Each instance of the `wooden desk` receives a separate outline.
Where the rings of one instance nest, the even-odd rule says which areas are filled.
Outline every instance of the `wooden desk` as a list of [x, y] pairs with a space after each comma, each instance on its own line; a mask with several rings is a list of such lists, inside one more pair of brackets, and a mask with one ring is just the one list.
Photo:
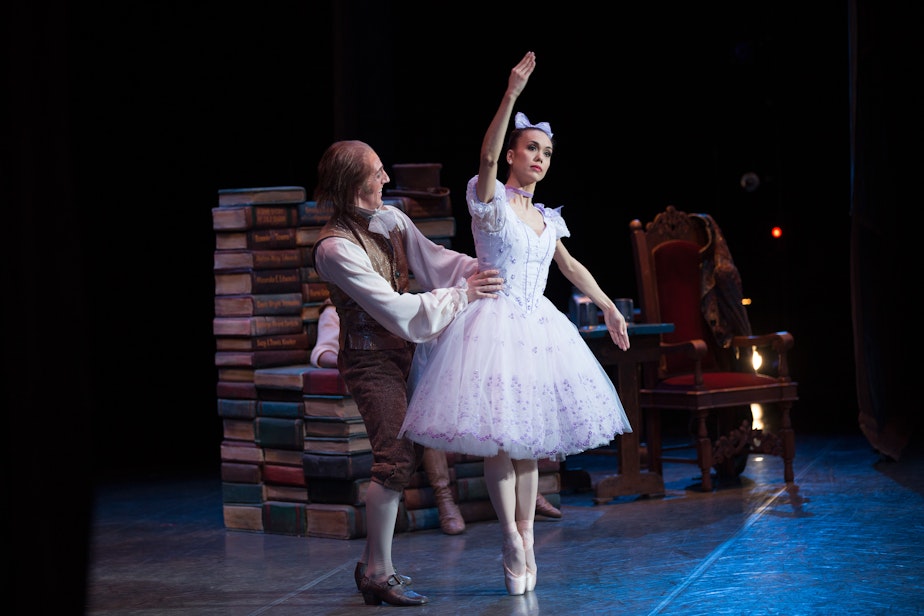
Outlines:
[[616, 496], [633, 494], [648, 495], [663, 495], [665, 490], [662, 476], [654, 471], [640, 469], [640, 434], [642, 430], [642, 414], [639, 406], [640, 364], [658, 360], [659, 355], [660, 334], [673, 332], [673, 323], [629, 324], [630, 347], [628, 351], [622, 351], [613, 343], [604, 325], [581, 328], [581, 334], [601, 364], [612, 377], [612, 367], [616, 370], [615, 385], [632, 428], [633, 432], [616, 436], [619, 455], [618, 473], [604, 478], [597, 483], [595, 503], [604, 504]]

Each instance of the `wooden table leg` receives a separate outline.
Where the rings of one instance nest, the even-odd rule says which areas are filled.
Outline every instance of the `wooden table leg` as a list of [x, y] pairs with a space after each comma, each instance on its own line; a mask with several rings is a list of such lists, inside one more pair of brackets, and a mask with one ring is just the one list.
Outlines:
[[[623, 356], [616, 356], [617, 375], [616, 386], [633, 432], [616, 436], [619, 453], [619, 473], [602, 478], [596, 485], [596, 496], [594, 500], [596, 504], [605, 504], [617, 496], [636, 494], [647, 496], [663, 496], [665, 492], [663, 479], [660, 474], [647, 470], [641, 471], [640, 454], [641, 411], [639, 405], [639, 359], [634, 357], [631, 349]], [[639, 349], [640, 354], [645, 354], [643, 349]]]

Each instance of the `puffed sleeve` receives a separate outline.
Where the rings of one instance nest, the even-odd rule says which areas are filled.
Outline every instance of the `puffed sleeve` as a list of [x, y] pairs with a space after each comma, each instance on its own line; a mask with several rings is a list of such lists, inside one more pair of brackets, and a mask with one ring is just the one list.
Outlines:
[[495, 233], [504, 227], [506, 208], [506, 191], [504, 186], [499, 180], [495, 180], [495, 187], [494, 196], [490, 203], [483, 203], [478, 199], [476, 191], [478, 176], [474, 176], [468, 183], [466, 193], [466, 200], [473, 224], [479, 229], [491, 233]]
[[329, 299], [324, 302], [317, 324], [318, 326], [316, 343], [310, 354], [309, 361], [314, 366], [319, 366], [318, 360], [322, 354], [329, 351], [334, 353], [336, 357], [339, 353], [339, 341], [340, 325], [339, 316], [334, 306]]
[[559, 239], [565, 237], [570, 237], [570, 232], [561, 214], [562, 205], [556, 208], [547, 208], [542, 206], [543, 215], [548, 224], [550, 224], [555, 231], [556, 239]]

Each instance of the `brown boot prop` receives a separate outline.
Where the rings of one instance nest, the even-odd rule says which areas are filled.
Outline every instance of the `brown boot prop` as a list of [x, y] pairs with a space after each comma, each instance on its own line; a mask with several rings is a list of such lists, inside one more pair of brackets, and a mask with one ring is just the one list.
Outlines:
[[455, 501], [451, 490], [448, 466], [445, 453], [440, 450], [426, 448], [423, 457], [423, 465], [430, 484], [434, 491], [439, 517], [442, 532], [449, 535], [456, 535], [465, 531], [465, 523], [463, 517]]
[[562, 518], [562, 512], [554, 506], [540, 493], [538, 493], [536, 501], [536, 514], [552, 518]]

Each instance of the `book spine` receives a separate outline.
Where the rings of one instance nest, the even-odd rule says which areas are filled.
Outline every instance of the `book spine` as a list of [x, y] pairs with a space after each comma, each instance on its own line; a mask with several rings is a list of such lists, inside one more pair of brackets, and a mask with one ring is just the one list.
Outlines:
[[264, 460], [262, 449], [252, 442], [223, 440], [220, 446], [220, 452], [221, 462], [230, 462], [262, 465]]
[[484, 473], [484, 466], [483, 461], [479, 461], [463, 462], [457, 461], [453, 466], [456, 473], [457, 480], [466, 477], [483, 477]]
[[299, 333], [303, 331], [301, 317], [296, 315], [271, 315], [269, 316], [239, 317], [214, 317], [213, 322], [213, 335], [218, 336], [260, 336]]
[[322, 301], [305, 301], [302, 306], [301, 315], [304, 322], [317, 322], [321, 312], [324, 308], [326, 304]]
[[282, 485], [274, 484], [267, 484], [263, 483], [263, 501], [282, 501], [308, 503], [307, 489], [303, 487]]
[[322, 282], [322, 280], [317, 272], [316, 268], [312, 265], [307, 265], [300, 268], [300, 277], [303, 282]]
[[346, 396], [342, 397], [332, 396], [310, 395], [305, 394], [303, 397], [305, 408], [305, 419], [320, 418], [361, 418], [358, 406], [353, 398]]
[[431, 506], [432, 507], [413, 509], [408, 508], [402, 512], [405, 517], [405, 522], [400, 525], [402, 529], [401, 532], [410, 532], [440, 528], [439, 511], [437, 507]]
[[304, 386], [304, 374], [315, 369], [313, 366], [306, 362], [301, 364], [282, 366], [270, 368], [258, 369], [255, 374], [255, 383], [259, 389], [281, 389], [301, 392]]
[[[299, 402], [304, 408], [304, 396], [298, 391], [294, 391], [290, 389], [266, 388], [255, 384], [255, 388], [258, 393], [256, 396], [259, 400], [277, 402]], [[255, 381], [258, 377], [260, 371], [266, 369], [255, 369]]]
[[333, 212], [333, 205], [320, 205], [314, 201], [306, 201], [297, 205], [298, 213], [297, 226], [323, 226], [330, 217]]
[[304, 425], [306, 437], [334, 437], [345, 438], [357, 436], [368, 436], [366, 430], [365, 425], [360, 418], [321, 418], [304, 416]]
[[301, 293], [301, 283], [297, 267], [280, 269], [253, 270], [233, 272], [225, 272], [219, 271], [214, 274], [216, 295], [267, 294], [290, 293]]
[[222, 495], [223, 503], [228, 504], [262, 504], [262, 484], [222, 482]]
[[561, 475], [557, 472], [546, 472], [544, 473], [540, 473], [538, 480], [538, 491], [543, 494], [559, 493], [561, 489]]
[[306, 332], [294, 334], [282, 334], [271, 336], [237, 337], [225, 336], [215, 337], [216, 349], [219, 351], [259, 351], [282, 350], [293, 350], [298, 349], [306, 351], [306, 358], [311, 347], [309, 337]]
[[305, 303], [325, 302], [330, 296], [330, 291], [327, 283], [320, 281], [307, 281], [302, 283], [301, 292]]
[[257, 397], [257, 389], [253, 382], [245, 381], [231, 381], [219, 380], [216, 385], [216, 393], [218, 397], [229, 399], [248, 399], [255, 400]]
[[258, 504], [251, 505], [229, 504], [223, 504], [223, 519], [225, 528], [235, 530], [263, 532], [264, 528], [263, 523], [263, 519], [262, 506]]
[[256, 401], [244, 399], [232, 399], [218, 398], [217, 403], [219, 416], [224, 418], [241, 419], [253, 419], [256, 417], [257, 407]]
[[323, 225], [304, 225], [296, 227], [296, 237], [297, 245], [301, 246], [312, 247], [320, 235]]
[[262, 525], [265, 532], [298, 536], [307, 536], [307, 504], [303, 502], [268, 501], [262, 505]]
[[289, 450], [273, 448], [262, 448], [265, 464], [271, 464], [295, 467], [301, 469], [303, 452], [295, 450]]
[[244, 188], [219, 189], [218, 194], [219, 207], [225, 207], [266, 203], [275, 204], [290, 204], [294, 205], [304, 201], [307, 196], [305, 188], [300, 186], [274, 186], [270, 187]]
[[272, 417], [288, 419], [297, 419], [303, 417], [304, 407], [303, 401], [275, 401], [262, 399], [255, 402], [255, 410], [256, 414], [262, 417]]
[[306, 362], [308, 358], [308, 353], [306, 349], [275, 349], [271, 350], [241, 351], [216, 351], [215, 356], [215, 366], [241, 366], [255, 368], [282, 366]]
[[302, 391], [306, 394], [335, 395], [349, 396], [349, 391], [338, 369], [334, 368], [318, 368], [305, 374], [304, 383]]
[[254, 368], [235, 366], [228, 367], [218, 367], [218, 377], [220, 381], [235, 382], [233, 381], [253, 383], [254, 375]]
[[214, 300], [215, 316], [220, 317], [239, 317], [281, 315], [300, 315], [304, 301], [301, 291], [294, 293], [266, 294], [250, 294], [216, 295]]
[[365, 516], [365, 508], [342, 504], [319, 504], [311, 503], [306, 506], [307, 524], [307, 536], [341, 539], [351, 539], [365, 537], [366, 533]]
[[224, 440], [231, 440], [255, 442], [255, 429], [253, 420], [239, 419], [222, 419], [222, 432]]
[[483, 500], [489, 498], [487, 487], [483, 476], [477, 477], [467, 477], [457, 478], [454, 487], [457, 497], [458, 502], [464, 501]]
[[222, 462], [220, 475], [222, 482], [260, 484], [262, 481], [261, 467], [257, 464], [251, 464], [232, 462]]
[[238, 231], [265, 228], [292, 227], [296, 226], [298, 219], [297, 204], [269, 205], [265, 204], [222, 206], [212, 209], [213, 231]]
[[539, 473], [550, 472], [559, 472], [561, 468], [561, 464], [558, 460], [548, 459], [539, 459], [538, 462], [538, 469]]
[[234, 231], [216, 232], [216, 250], [247, 250], [288, 249], [297, 247], [297, 239], [295, 227], [279, 228], [256, 229], [248, 231]]
[[493, 520], [497, 519], [496, 513], [490, 500], [475, 500], [471, 501], [463, 501], [458, 503], [461, 515], [466, 522], [473, 522]]
[[269, 484], [282, 485], [297, 486], [306, 487], [306, 482], [303, 470], [301, 466], [292, 466], [264, 463], [263, 474], [264, 482]]
[[[409, 510], [414, 510], [423, 509], [436, 506], [436, 498], [432, 487], [427, 486], [412, 488], [408, 487], [404, 489], [403, 496], [405, 507]], [[459, 499], [454, 496], [454, 499], [457, 503]]]
[[306, 436], [304, 440], [304, 450], [307, 452], [336, 454], [341, 453], [354, 454], [367, 452], [371, 451], [371, 447], [370, 438], [365, 434], [356, 434], [343, 437], [319, 436]]
[[305, 246], [286, 249], [256, 249], [234, 250], [216, 250], [214, 254], [213, 269], [217, 271], [229, 271], [245, 269], [275, 269], [298, 268], [304, 266], [310, 266], [312, 262], [309, 251]]
[[268, 417], [258, 417], [254, 420], [255, 426], [255, 442], [262, 447], [268, 447], [282, 449], [303, 450], [304, 432], [302, 419], [287, 419]]

